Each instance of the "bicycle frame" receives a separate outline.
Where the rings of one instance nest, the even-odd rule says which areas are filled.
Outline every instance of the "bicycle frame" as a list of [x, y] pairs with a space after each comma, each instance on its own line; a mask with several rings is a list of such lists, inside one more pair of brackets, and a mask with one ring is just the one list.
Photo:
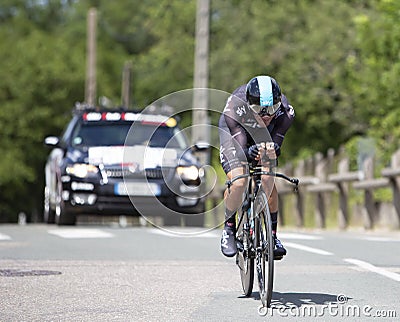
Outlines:
[[[251, 295], [254, 279], [254, 260], [256, 260], [256, 268], [258, 280], [260, 298], [264, 307], [269, 307], [271, 302], [272, 296], [274, 268], [274, 257], [273, 253], [274, 245], [272, 234], [271, 221], [268, 200], [262, 188], [262, 184], [261, 175], [267, 175], [282, 178], [294, 184], [297, 191], [299, 181], [295, 178], [290, 178], [283, 174], [269, 171], [262, 171], [262, 167], [251, 167], [248, 174], [239, 175], [226, 183], [229, 189], [233, 182], [241, 178], [251, 178], [248, 182], [248, 187], [239, 217], [237, 229], [238, 251], [236, 259], [236, 263], [240, 270], [243, 290], [246, 297]], [[265, 263], [268, 262], [268, 271], [265, 270]], [[264, 282], [267, 277], [267, 283]]]

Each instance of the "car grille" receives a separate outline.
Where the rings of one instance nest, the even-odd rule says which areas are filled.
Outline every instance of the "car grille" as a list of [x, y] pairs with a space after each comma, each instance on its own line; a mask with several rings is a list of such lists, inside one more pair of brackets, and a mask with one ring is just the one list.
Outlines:
[[116, 168], [107, 168], [106, 171], [107, 177], [112, 178], [124, 178], [122, 177], [129, 178], [141, 178], [145, 177], [151, 179], [161, 179], [166, 176], [168, 177], [172, 170], [174, 169], [160, 169], [162, 168], [145, 169], [144, 171], [136, 172], [132, 172], [128, 170], [130, 169]]
[[[163, 172], [160, 167], [155, 169], [146, 169], [145, 171], [147, 179], [148, 178], [156, 179], [160, 179], [163, 178]], [[165, 170], [164, 169], [164, 174], [168, 173]]]
[[125, 176], [130, 176], [132, 173], [127, 169], [118, 168], [116, 169], [107, 169], [106, 171], [107, 177], [112, 178], [121, 178]]

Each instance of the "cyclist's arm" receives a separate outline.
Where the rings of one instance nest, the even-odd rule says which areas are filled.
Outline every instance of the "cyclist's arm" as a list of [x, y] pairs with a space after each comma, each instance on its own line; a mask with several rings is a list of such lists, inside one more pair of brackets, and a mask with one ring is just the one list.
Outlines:
[[271, 134], [272, 141], [275, 143], [275, 151], [277, 156], [279, 156], [281, 152], [281, 148], [287, 131], [290, 127], [293, 122], [295, 115], [293, 107], [289, 103], [286, 96], [282, 95], [283, 113], [277, 117], [276, 124]]

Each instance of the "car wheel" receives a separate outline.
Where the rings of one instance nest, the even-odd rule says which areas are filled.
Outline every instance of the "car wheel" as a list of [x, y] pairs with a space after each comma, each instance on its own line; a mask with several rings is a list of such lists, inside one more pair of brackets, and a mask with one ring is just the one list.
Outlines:
[[66, 210], [65, 203], [63, 199], [62, 198], [62, 188], [60, 183], [59, 185], [58, 192], [56, 200], [55, 221], [57, 225], [75, 225], [76, 223], [76, 216]]
[[184, 222], [186, 227], [190, 226], [193, 227], [204, 227], [205, 221], [204, 217], [204, 213], [199, 213], [201, 214], [187, 214], [185, 217]]
[[163, 215], [163, 225], [166, 226], [181, 226], [181, 217], [179, 214], [169, 213], [168, 213]]
[[44, 205], [43, 218], [44, 222], [48, 224], [52, 224], [55, 223], [55, 211], [51, 209], [50, 200], [50, 193], [48, 187], [45, 187], [44, 192]]
[[204, 227], [205, 225], [205, 207], [203, 204], [202, 209], [199, 213], [187, 214], [185, 214], [184, 219], [184, 224], [187, 228], [188, 226], [197, 227]]

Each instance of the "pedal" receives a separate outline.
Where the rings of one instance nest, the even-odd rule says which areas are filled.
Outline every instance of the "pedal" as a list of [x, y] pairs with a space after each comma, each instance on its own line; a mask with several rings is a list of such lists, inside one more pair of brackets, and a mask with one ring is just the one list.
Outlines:
[[[282, 260], [284, 256], [274, 256], [274, 260], [277, 261], [278, 260]], [[265, 261], [268, 261], [268, 254], [266, 254], [265, 259]]]

